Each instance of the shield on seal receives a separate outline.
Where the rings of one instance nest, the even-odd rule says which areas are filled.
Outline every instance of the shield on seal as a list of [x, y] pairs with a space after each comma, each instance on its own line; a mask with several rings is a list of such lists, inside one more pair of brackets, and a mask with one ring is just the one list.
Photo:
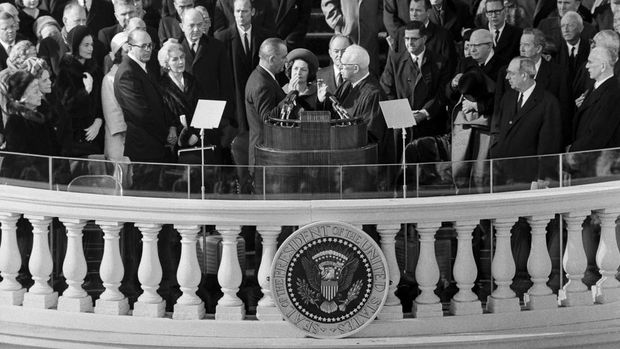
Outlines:
[[329, 301], [333, 300], [336, 295], [338, 291], [338, 281], [336, 280], [323, 280], [325, 281], [321, 281], [321, 291], [324, 298], [328, 301]]

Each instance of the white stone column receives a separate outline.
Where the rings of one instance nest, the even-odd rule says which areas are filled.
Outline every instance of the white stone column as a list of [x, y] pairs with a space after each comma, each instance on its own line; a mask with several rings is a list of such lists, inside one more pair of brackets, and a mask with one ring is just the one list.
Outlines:
[[240, 231], [240, 226], [218, 226], [217, 229], [222, 236], [222, 259], [218, 271], [217, 278], [224, 295], [218, 301], [215, 316], [216, 320], [243, 320], [245, 316], [245, 307], [242, 301], [236, 294], [242, 281], [242, 273], [238, 258], [237, 249], [237, 237]]
[[572, 306], [593, 305], [593, 300], [592, 294], [588, 289], [586, 285], [582, 282], [587, 265], [587, 260], [583, 243], [582, 225], [586, 216], [590, 214], [589, 210], [579, 212], [571, 212], [563, 215], [567, 228], [567, 238], [566, 247], [563, 258], [563, 266], [569, 280], [559, 293], [559, 298], [563, 306]]
[[532, 239], [531, 240], [531, 248], [527, 263], [527, 267], [533, 284], [524, 296], [524, 301], [527, 308], [531, 310], [555, 308], [558, 306], [557, 299], [550, 287], [546, 286], [552, 268], [550, 256], [547, 248], [546, 237], [546, 228], [550, 220], [556, 216], [552, 215], [541, 215], [539, 216], [533, 216], [528, 218], [528, 222], [531, 228]]
[[94, 312], [98, 314], [117, 315], [127, 315], [129, 310], [128, 300], [119, 290], [124, 274], [124, 268], [120, 252], [119, 239], [119, 233], [123, 226], [123, 223], [102, 221], [98, 223], [104, 233], [104, 250], [100, 268], [100, 274], [105, 290], [96, 301]]
[[67, 247], [65, 257], [63, 263], [63, 271], [68, 287], [58, 299], [58, 310], [62, 311], [79, 312], [93, 312], [93, 306], [92, 299], [82, 287], [87, 270], [87, 266], [84, 254], [82, 242], [83, 230], [87, 220], [67, 218], [58, 219], [64, 224], [67, 232]]
[[458, 239], [457, 253], [453, 270], [454, 278], [457, 283], [459, 290], [452, 299], [450, 305], [450, 313], [454, 315], [473, 315], [482, 313], [482, 305], [476, 294], [472, 291], [477, 275], [477, 268], [473, 254], [472, 243], [472, 234], [480, 220], [465, 221], [455, 222], [455, 228], [457, 232], [457, 241]]
[[195, 320], [204, 318], [206, 312], [204, 304], [196, 294], [201, 278], [201, 272], [197, 257], [196, 249], [197, 235], [201, 228], [196, 225], [180, 225], [175, 227], [181, 236], [181, 253], [180, 260], [176, 276], [182, 293], [174, 306], [173, 319], [188, 320]]
[[23, 307], [29, 307], [46, 309], [56, 307], [58, 300], [58, 293], [53, 291], [53, 289], [49, 286], [48, 281], [53, 270], [53, 262], [49, 246], [48, 236], [49, 234], [49, 227], [52, 220], [50, 217], [42, 216], [26, 216], [33, 228], [33, 245], [29, 262], [29, 269], [35, 283], [24, 296]]
[[144, 292], [139, 297], [137, 301], [134, 305], [133, 316], [150, 317], [163, 317], [165, 313], [165, 302], [157, 292], [162, 278], [162, 268], [159, 260], [157, 243], [158, 239], [157, 235], [161, 229], [161, 224], [152, 224], [136, 223], [135, 227], [141, 231], [142, 235], [142, 254], [138, 269], [138, 278]]
[[383, 320], [398, 320], [403, 318], [403, 314], [401, 302], [395, 294], [398, 285], [400, 281], [400, 272], [396, 258], [395, 245], [395, 239], [397, 234], [401, 228], [401, 224], [394, 224], [390, 225], [378, 225], [377, 230], [381, 238], [381, 249], [386, 259], [388, 267], [389, 277], [388, 295], [384, 306], [381, 311], [377, 316], [378, 319]]
[[442, 306], [439, 297], [435, 295], [434, 291], [439, 280], [440, 274], [435, 252], [435, 235], [441, 223], [418, 223], [416, 229], [419, 233], [420, 249], [420, 253], [415, 272], [416, 279], [421, 292], [416, 298], [413, 304], [413, 315], [418, 318], [425, 317], [439, 317], [443, 316]]
[[281, 230], [281, 226], [257, 226], [257, 232], [261, 235], [262, 241], [262, 255], [260, 265], [258, 272], [258, 280], [263, 296], [258, 303], [256, 311], [256, 315], [259, 320], [272, 321], [282, 321], [283, 317], [275, 305], [272, 295], [270, 280], [270, 274], [274, 257], [277, 249], [277, 238]]
[[521, 310], [519, 299], [510, 287], [516, 272], [516, 268], [511, 247], [511, 230], [517, 219], [507, 218], [495, 219], [493, 226], [496, 228], [496, 245], [495, 254], [492, 261], [492, 276], [497, 287], [487, 299], [487, 310], [492, 313], [517, 312]]
[[0, 273], [3, 279], [0, 283], [0, 305], [22, 305], [24, 296], [26, 291], [16, 279], [18, 275], [21, 264], [21, 257], [17, 243], [16, 232], [16, 224], [21, 215], [14, 213], [0, 213], [0, 219], [2, 234], [0, 244]]
[[592, 288], [596, 303], [608, 303], [620, 300], [620, 282], [615, 277], [618, 271], [620, 264], [620, 252], [618, 248], [616, 233], [616, 221], [620, 212], [617, 210], [610, 210], [606, 209], [598, 213], [601, 223], [601, 231], [600, 240], [596, 256], [596, 262], [602, 277]]

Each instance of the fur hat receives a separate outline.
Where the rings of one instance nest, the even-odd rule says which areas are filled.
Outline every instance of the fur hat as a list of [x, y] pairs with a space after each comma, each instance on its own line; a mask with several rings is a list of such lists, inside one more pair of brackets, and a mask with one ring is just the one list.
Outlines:
[[26, 71], [19, 70], [12, 73], [9, 77], [7, 81], [7, 96], [10, 101], [17, 102], [21, 100], [28, 86], [35, 80], [35, 76]]

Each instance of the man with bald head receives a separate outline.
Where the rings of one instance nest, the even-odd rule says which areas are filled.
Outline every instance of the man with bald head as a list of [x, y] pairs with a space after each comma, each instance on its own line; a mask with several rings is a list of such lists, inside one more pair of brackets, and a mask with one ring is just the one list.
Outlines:
[[614, 65], [618, 59], [618, 53], [602, 47], [595, 47], [589, 55], [586, 67], [590, 77], [594, 81], [594, 85], [585, 93], [585, 97], [575, 116], [574, 131], [574, 140], [569, 151], [581, 151], [616, 147], [620, 147], [620, 102], [620, 88], [617, 81], [614, 77]]
[[261, 45], [259, 49], [259, 64], [252, 73], [247, 82], [245, 92], [245, 104], [248, 126], [249, 124], [249, 138], [248, 161], [250, 166], [255, 166], [255, 145], [262, 143], [262, 134], [263, 124], [277, 109], [278, 105], [286, 96], [276, 79], [276, 75], [283, 71], [286, 63], [287, 49], [285, 42], [278, 38], [267, 38]]
[[[605, 48], [617, 54], [620, 53], [620, 37], [618, 33], [613, 30], [602, 30], [595, 35], [591, 43], [591, 50], [596, 47], [600, 47]], [[574, 84], [573, 83], [574, 94], [577, 98], [577, 107], [581, 106], [585, 92], [593, 87], [594, 82], [590, 77], [585, 63], [578, 69], [576, 76]], [[614, 77], [620, 85], [620, 60], [616, 60], [614, 66]]]
[[[379, 101], [384, 100], [385, 98], [378, 81], [369, 72], [370, 58], [368, 52], [363, 47], [354, 44], [346, 48], [341, 58], [341, 72], [344, 83], [338, 88], [334, 94], [336, 98], [347, 111], [351, 117], [362, 117], [367, 125], [368, 129], [368, 138], [369, 142], [378, 143], [378, 160], [382, 163], [391, 163], [395, 162], [394, 155], [389, 152], [389, 139], [386, 124], [379, 106]], [[324, 102], [326, 97], [326, 86], [321, 86], [318, 91], [318, 98], [320, 102]]]
[[501, 57], [495, 54], [493, 47], [493, 36], [487, 29], [478, 29], [473, 32], [470, 38], [469, 46], [470, 50], [470, 57], [460, 62], [457, 72], [465, 72], [472, 64], [471, 60], [474, 60], [473, 64], [479, 66], [485, 74], [495, 81], [497, 78], [500, 68], [508, 63]]

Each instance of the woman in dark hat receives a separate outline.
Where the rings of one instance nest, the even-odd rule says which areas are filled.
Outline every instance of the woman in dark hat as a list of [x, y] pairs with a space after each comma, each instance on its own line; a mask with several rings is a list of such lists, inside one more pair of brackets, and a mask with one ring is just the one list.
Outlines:
[[[452, 121], [453, 119], [451, 148], [452, 174], [457, 189], [470, 190], [474, 192], [483, 192], [488, 183], [488, 173], [486, 163], [490, 141], [490, 118], [493, 111], [494, 83], [480, 69], [474, 68], [464, 73], [458, 83], [458, 90], [461, 96], [452, 113]], [[478, 160], [473, 162], [468, 160]]]
[[[290, 94], [294, 91], [297, 91], [299, 95], [296, 99], [296, 106], [291, 113], [290, 118], [298, 118], [298, 112], [305, 110], [316, 110], [318, 104], [316, 79], [318, 68], [318, 59], [312, 52], [306, 49], [300, 48], [291, 51], [287, 56], [287, 63], [285, 73], [290, 80], [283, 88], [285, 93]], [[282, 110], [282, 104], [279, 109]]]
[[59, 67], [59, 72], [53, 88], [58, 95], [59, 102], [64, 112], [59, 121], [58, 135], [60, 139], [61, 155], [75, 157], [79, 157], [102, 153], [102, 132], [100, 132], [103, 122], [100, 93], [102, 74], [93, 57], [93, 37], [86, 26], [78, 25], [68, 33], [67, 40], [70, 45], [70, 51], [61, 60]]
[[[55, 155], [52, 151], [52, 137], [44, 115], [35, 110], [41, 105], [42, 94], [37, 79], [27, 71], [14, 71], [7, 80], [7, 96], [8, 100], [7, 107], [8, 118], [5, 130], [6, 140], [6, 151], [42, 155]], [[2, 177], [31, 180], [47, 180], [47, 159], [30, 158], [23, 156], [5, 156], [2, 168]]]

